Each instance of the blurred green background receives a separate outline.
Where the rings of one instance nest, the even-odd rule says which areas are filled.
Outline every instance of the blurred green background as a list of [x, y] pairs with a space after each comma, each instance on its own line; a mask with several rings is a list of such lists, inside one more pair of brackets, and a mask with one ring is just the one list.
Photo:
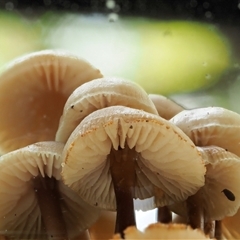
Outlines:
[[105, 7], [109, 8], [109, 13], [79, 13], [51, 11], [45, 11], [30, 18], [18, 12], [0, 10], [0, 66], [2, 66], [15, 58], [28, 53], [44, 49], [64, 49], [86, 59], [96, 67], [100, 69], [105, 76], [114, 76], [123, 77], [136, 82], [143, 86], [148, 93], [159, 93], [171, 98], [186, 108], [193, 108], [203, 106], [220, 106], [240, 112], [240, 106], [237, 101], [240, 88], [240, 45], [240, 31], [238, 27], [227, 23], [222, 24], [184, 19], [158, 19], [135, 16], [123, 16], [112, 9], [116, 8], [115, 1], [107, 1]]

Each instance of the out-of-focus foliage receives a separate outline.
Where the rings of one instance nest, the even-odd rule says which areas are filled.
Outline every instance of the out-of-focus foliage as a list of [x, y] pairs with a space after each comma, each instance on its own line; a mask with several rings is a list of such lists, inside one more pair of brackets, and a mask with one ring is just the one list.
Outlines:
[[43, 42], [41, 38], [41, 30], [42, 32], [41, 25], [36, 21], [31, 21], [19, 15], [8, 12], [0, 11], [0, 66], [23, 54], [29, 53], [33, 51], [40, 50], [43, 46]]

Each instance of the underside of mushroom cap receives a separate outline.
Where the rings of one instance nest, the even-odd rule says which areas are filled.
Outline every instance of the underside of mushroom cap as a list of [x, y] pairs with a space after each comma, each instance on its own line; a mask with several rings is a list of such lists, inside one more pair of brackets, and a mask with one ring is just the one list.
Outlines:
[[5, 153], [28, 145], [40, 141], [54, 140], [60, 117], [62, 113], [65, 102], [74, 89], [84, 83], [93, 79], [103, 77], [99, 70], [95, 68], [86, 61], [68, 53], [61, 51], [45, 50], [26, 55], [10, 63], [0, 75], [0, 89], [1, 93], [0, 98], [1, 111], [0, 132], [0, 152]]
[[[209, 237], [205, 236], [203, 232], [198, 229], [194, 229], [194, 231], [190, 226], [183, 224], [166, 224], [156, 223], [148, 226], [143, 232], [139, 231], [136, 227], [129, 227], [124, 231], [125, 235], [125, 239], [156, 239], [169, 239], [173, 240], [178, 239], [210, 239]], [[117, 234], [110, 240], [113, 240], [122, 239], [119, 234]]]
[[60, 192], [61, 200], [61, 210], [67, 226], [69, 236], [76, 236], [80, 232], [96, 221], [99, 215], [98, 210], [90, 206], [86, 203], [74, 192], [62, 183], [60, 174], [61, 170], [61, 161], [60, 157], [63, 149], [64, 144], [53, 142], [40, 142], [11, 152], [1, 156], [0, 161], [0, 232], [4, 232], [4, 235], [14, 239], [47, 239], [46, 231], [43, 225], [42, 215], [40, 210], [35, 188], [32, 180], [39, 176], [58, 179], [58, 188]]
[[204, 108], [199, 108], [190, 110], [186, 110], [179, 113], [169, 121], [182, 129], [184, 133], [188, 135], [193, 142], [198, 146], [208, 146], [213, 145], [218, 146], [224, 148], [233, 153], [240, 156], [240, 149], [239, 145], [240, 133], [240, 115], [235, 112], [219, 107], [208, 107]]
[[66, 142], [68, 138], [77, 125], [81, 122], [84, 117], [96, 110], [107, 107], [111, 106], [120, 105], [124, 106], [143, 110], [154, 114], [158, 114], [158, 113], [153, 103], [149, 98], [145, 90], [134, 82], [119, 78], [109, 78], [102, 78], [93, 80], [82, 85], [75, 90], [69, 97], [65, 105], [60, 121], [58, 130], [56, 134], [56, 141]]
[[[213, 220], [220, 220], [227, 216], [231, 216], [236, 213], [240, 206], [240, 191], [239, 187], [240, 183], [240, 177], [239, 173], [240, 165], [240, 158], [236, 155], [219, 147], [210, 146], [208, 147], [198, 147], [199, 150], [202, 154], [207, 169], [205, 177], [205, 185], [200, 189], [202, 198], [201, 203], [205, 213], [205, 216]], [[169, 206], [171, 210], [184, 217], [187, 217], [186, 208], [186, 202], [182, 202]]]
[[69, 138], [64, 148], [63, 155], [63, 170], [62, 174], [64, 182], [73, 189], [86, 201], [103, 209], [116, 210], [115, 196], [110, 171], [109, 154], [112, 148], [116, 150], [125, 148], [127, 146], [131, 149], [135, 149], [136, 153], [136, 182], [134, 192], [134, 198], [145, 199], [155, 196], [155, 205], [150, 207], [161, 205], [165, 205], [170, 202], [186, 198], [197, 191], [204, 183], [205, 168], [199, 153], [188, 137], [183, 132], [163, 118], [143, 111], [121, 106], [114, 106], [96, 111], [89, 115], [78, 125]]

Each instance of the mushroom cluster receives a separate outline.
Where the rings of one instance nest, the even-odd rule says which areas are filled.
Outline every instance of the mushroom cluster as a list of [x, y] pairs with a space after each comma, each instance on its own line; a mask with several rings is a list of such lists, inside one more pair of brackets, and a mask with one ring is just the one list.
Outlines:
[[[0, 76], [0, 102], [2, 109], [0, 129], [0, 235], [6, 239], [53, 239], [57, 240], [70, 239], [147, 239], [151, 238], [158, 239], [195, 239], [221, 238], [220, 221], [237, 213], [240, 203], [239, 176], [240, 159], [239, 142], [240, 116], [226, 109], [214, 108], [187, 110], [163, 96], [149, 94], [140, 86], [129, 80], [113, 77], [104, 77], [99, 70], [84, 60], [65, 52], [46, 50], [27, 55], [16, 60], [4, 68]], [[149, 226], [143, 234], [136, 229], [135, 210], [147, 211], [158, 207], [158, 224]], [[111, 232], [101, 235], [95, 222], [100, 221], [110, 212], [117, 213], [109, 216], [102, 231]], [[187, 225], [172, 223], [172, 212], [184, 218]], [[139, 200], [137, 207], [134, 200]]]

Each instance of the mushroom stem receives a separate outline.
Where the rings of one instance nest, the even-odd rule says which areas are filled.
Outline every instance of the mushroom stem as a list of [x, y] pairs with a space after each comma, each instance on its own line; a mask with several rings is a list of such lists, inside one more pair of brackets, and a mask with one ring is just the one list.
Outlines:
[[214, 236], [217, 240], [221, 240], [222, 238], [222, 221], [220, 220], [216, 220], [215, 223], [215, 236]]
[[66, 225], [63, 219], [63, 217], [60, 205], [60, 198], [59, 193], [57, 187], [56, 179], [47, 177], [47, 176], [43, 177], [39, 175], [33, 179], [34, 185], [34, 189], [36, 193], [36, 197], [37, 197], [41, 213], [45, 229], [46, 229], [48, 237], [49, 240], [64, 240], [68, 239], [68, 233], [67, 235]]
[[204, 222], [204, 231], [205, 235], [209, 236], [212, 240], [215, 236], [215, 221], [214, 221], [210, 219]]
[[116, 197], [117, 211], [116, 224], [115, 229], [115, 233], [120, 233], [123, 239], [125, 237], [123, 232], [127, 227], [132, 226], [136, 226], [133, 198], [133, 194], [135, 183], [135, 161], [137, 153], [134, 149], [130, 149], [127, 146], [123, 149], [116, 150], [112, 148], [110, 154], [110, 168], [114, 189]]
[[189, 197], [188, 198], [186, 201], [187, 206], [187, 210], [188, 222], [190, 226], [194, 229], [198, 228], [204, 231], [204, 212], [202, 207], [201, 206], [201, 194], [202, 193], [198, 192], [197, 193]]
[[172, 214], [168, 207], [166, 206], [162, 207], [159, 207], [158, 210], [158, 214], [157, 218], [158, 222], [163, 223], [168, 223], [172, 222]]

